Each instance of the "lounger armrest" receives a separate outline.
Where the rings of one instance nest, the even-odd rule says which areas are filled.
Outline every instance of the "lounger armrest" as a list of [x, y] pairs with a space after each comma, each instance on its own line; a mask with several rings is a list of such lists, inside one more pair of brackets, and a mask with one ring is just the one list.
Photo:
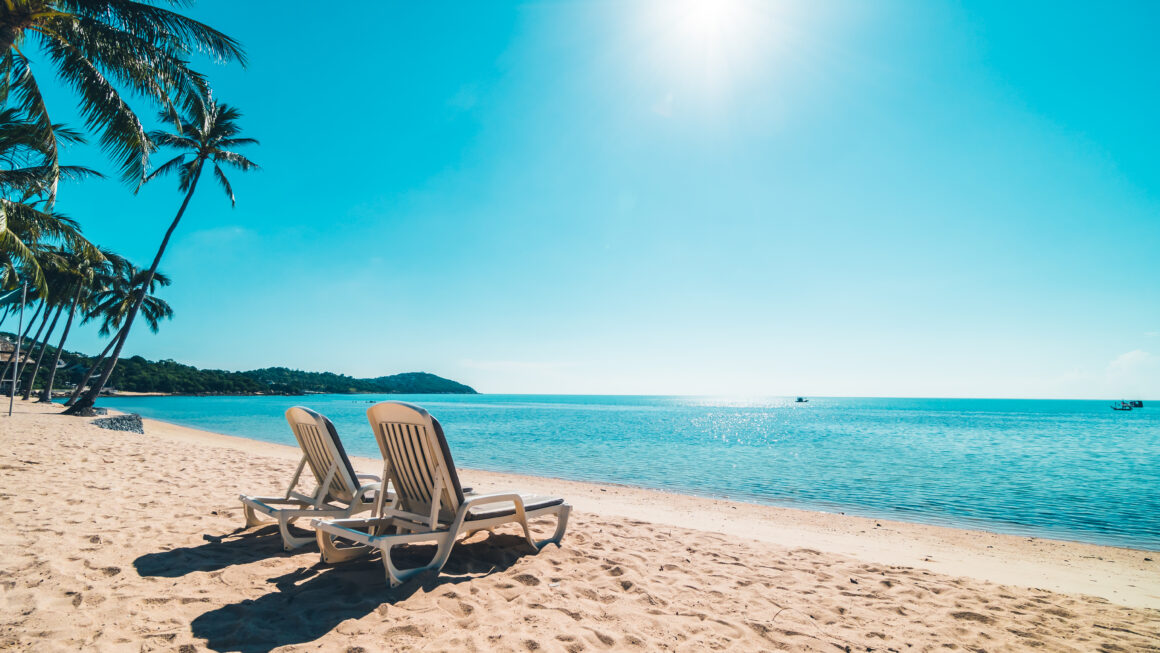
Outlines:
[[[382, 482], [374, 482], [376, 483], [371, 483], [360, 486], [360, 487], [353, 497], [353, 501], [357, 503], [357, 502], [361, 501], [362, 497], [370, 493], [370, 492], [380, 490], [382, 486]], [[374, 477], [377, 481], [377, 477]]]
[[311, 519], [309, 523], [314, 528], [324, 528], [328, 526], [349, 529], [365, 526], [377, 518], [349, 518], [337, 519], [319, 518]]
[[356, 478], [359, 480], [369, 480], [373, 481], [377, 483], [381, 482], [381, 478], [379, 476], [371, 474], [356, 474]]

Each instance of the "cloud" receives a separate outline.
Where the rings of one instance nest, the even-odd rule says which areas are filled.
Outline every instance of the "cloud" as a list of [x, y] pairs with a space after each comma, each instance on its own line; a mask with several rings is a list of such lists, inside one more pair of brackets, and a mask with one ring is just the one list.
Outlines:
[[652, 105], [652, 110], [654, 113], [663, 117], [668, 118], [672, 116], [675, 99], [674, 94], [670, 91], [662, 98]]
[[252, 255], [255, 249], [263, 244], [256, 231], [237, 225], [228, 225], [193, 231], [183, 235], [172, 247], [163, 264], [163, 268], [172, 271], [191, 265], [202, 265], [208, 260], [218, 261], [235, 260]]
[[520, 372], [534, 372], [553, 371], [572, 366], [575, 363], [535, 361], [524, 361], [498, 360], [482, 361], [470, 359], [464, 359], [459, 363], [466, 368], [485, 371]]
[[248, 240], [257, 236], [253, 230], [237, 225], [232, 225], [200, 230], [192, 232], [184, 239], [190, 244], [200, 247], [219, 247], [229, 245]]
[[1144, 333], [1145, 336], [1148, 337], [1152, 338], [1156, 337], [1160, 337], [1160, 330], [1155, 330], [1153, 331], [1149, 331]]
[[1106, 372], [1110, 378], [1131, 374], [1143, 367], [1147, 366], [1154, 358], [1149, 352], [1137, 349], [1122, 354], [1114, 359], [1108, 364]]
[[1105, 371], [1105, 377], [1108, 388], [1114, 393], [1153, 397], [1160, 395], [1160, 357], [1140, 349], [1136, 349], [1119, 355], [1108, 364]]

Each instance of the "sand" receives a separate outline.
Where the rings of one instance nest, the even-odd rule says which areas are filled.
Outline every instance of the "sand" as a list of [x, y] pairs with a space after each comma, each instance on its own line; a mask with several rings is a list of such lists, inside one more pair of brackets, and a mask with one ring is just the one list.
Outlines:
[[[273, 529], [244, 530], [237, 493], [278, 493], [290, 477], [297, 457], [295, 450], [146, 420], [146, 435], [107, 431], [39, 404], [18, 402], [13, 417], [0, 417], [0, 649], [47, 651], [140, 651], [629, 650], [982, 651], [1160, 651], [1160, 553], [757, 506], [642, 490], [463, 470], [464, 482], [485, 490], [515, 488], [562, 493], [576, 507], [564, 543], [531, 555], [512, 529], [477, 534], [457, 547], [442, 575], [426, 575], [391, 591], [376, 558], [334, 566], [321, 564], [313, 547], [285, 554]], [[377, 473], [377, 461], [356, 459], [360, 471]]]

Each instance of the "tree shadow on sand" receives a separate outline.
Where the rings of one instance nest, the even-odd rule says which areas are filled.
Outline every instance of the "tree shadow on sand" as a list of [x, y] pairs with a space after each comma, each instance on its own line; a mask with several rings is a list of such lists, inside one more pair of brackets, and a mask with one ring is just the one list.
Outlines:
[[269, 558], [292, 554], [283, 551], [281, 538], [276, 524], [249, 531], [244, 527], [222, 536], [202, 535], [208, 543], [194, 547], [185, 547], [140, 556], [132, 563], [141, 577], [180, 577], [193, 572], [204, 571], [216, 571], [234, 565], [242, 565]]
[[[515, 535], [493, 533], [483, 540], [457, 544], [441, 574], [425, 573], [393, 590], [389, 587], [379, 555], [375, 554], [359, 560], [330, 566], [322, 563], [268, 580], [279, 590], [252, 600], [245, 600], [204, 613], [191, 622], [193, 636], [205, 639], [207, 648], [218, 651], [239, 651], [243, 653], [264, 653], [278, 647], [313, 641], [323, 636], [345, 620], [363, 618], [384, 604], [394, 604], [405, 600], [419, 590], [429, 592], [440, 586], [457, 584], [505, 570], [531, 552], [523, 538]], [[435, 553], [435, 545], [412, 545], [396, 549], [392, 557], [399, 567], [416, 567], [427, 563]]]

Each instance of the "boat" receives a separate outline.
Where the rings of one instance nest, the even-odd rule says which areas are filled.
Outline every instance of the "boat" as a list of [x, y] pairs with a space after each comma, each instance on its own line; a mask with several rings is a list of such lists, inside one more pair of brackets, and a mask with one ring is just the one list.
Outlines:
[[1111, 409], [1118, 411], [1131, 411], [1134, 407], [1127, 401], [1119, 401], [1121, 402], [1111, 404]]
[[1143, 401], [1141, 400], [1132, 400], [1128, 402], [1131, 407], [1134, 408], [1142, 408], [1143, 406]]
[[798, 396], [800, 397], [796, 397], [795, 402], [796, 403], [807, 403], [809, 400], [806, 398], [802, 397]]

